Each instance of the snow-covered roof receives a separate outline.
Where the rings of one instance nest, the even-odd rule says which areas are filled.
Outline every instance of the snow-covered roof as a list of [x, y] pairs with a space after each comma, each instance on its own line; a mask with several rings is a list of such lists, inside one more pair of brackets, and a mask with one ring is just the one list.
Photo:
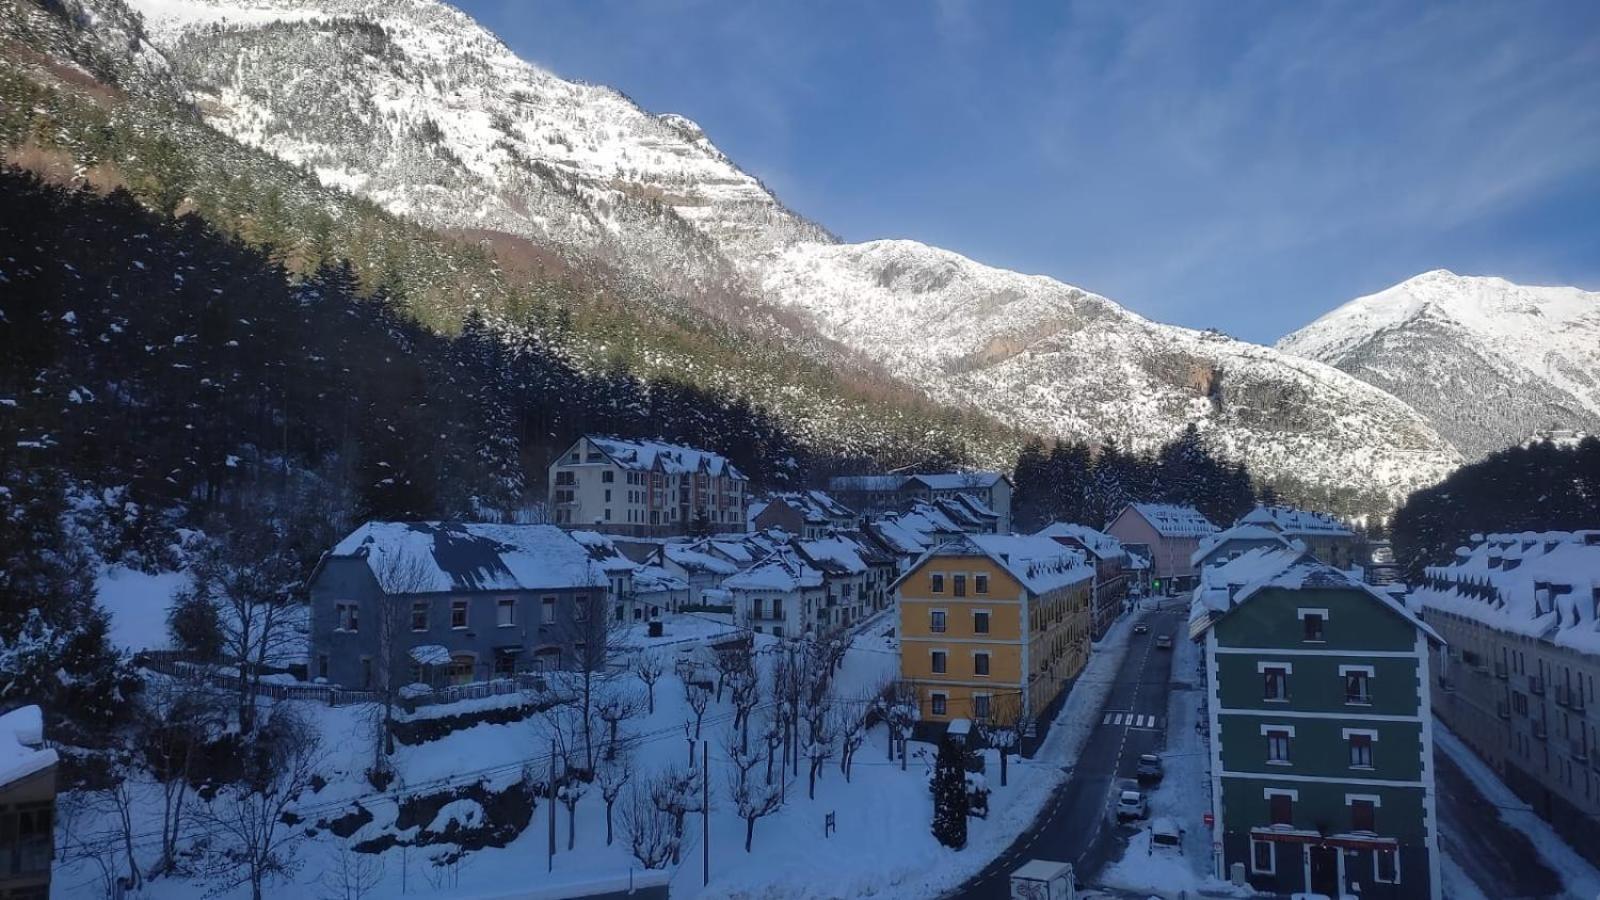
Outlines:
[[660, 593], [687, 590], [688, 586], [684, 580], [655, 565], [641, 565], [633, 571], [633, 589], [636, 594]]
[[1402, 617], [1433, 640], [1444, 643], [1437, 633], [1391, 595], [1378, 591], [1347, 573], [1322, 563], [1297, 546], [1285, 547], [1272, 546], [1252, 549], [1230, 560], [1207, 567], [1200, 572], [1199, 581], [1191, 600], [1190, 636], [1197, 637], [1218, 620], [1263, 592], [1272, 589], [1295, 591], [1318, 590], [1351, 590], [1363, 593]]
[[900, 474], [888, 475], [858, 475], [836, 476], [829, 479], [829, 490], [841, 492], [871, 493], [894, 492], [900, 490], [911, 476]]
[[929, 548], [931, 541], [924, 533], [901, 523], [897, 516], [887, 516], [868, 523], [865, 527], [896, 552], [907, 554], [921, 554]]
[[1008, 573], [1032, 594], [1039, 595], [1094, 578], [1094, 569], [1088, 565], [1083, 551], [1066, 547], [1051, 538], [1029, 535], [970, 534], [950, 539], [932, 548], [901, 577], [902, 581], [929, 559], [942, 556], [985, 556]]
[[1003, 473], [992, 471], [971, 471], [967, 472], [913, 473], [882, 475], [857, 475], [835, 476], [828, 481], [830, 490], [841, 492], [872, 493], [898, 492], [914, 479], [931, 490], [943, 491], [989, 489], [1006, 477]]
[[624, 575], [632, 573], [638, 565], [621, 553], [610, 535], [594, 531], [575, 530], [568, 533], [573, 539], [585, 548], [596, 565], [608, 575]]
[[746, 476], [725, 457], [717, 453], [690, 447], [651, 440], [628, 440], [617, 438], [587, 436], [588, 441], [620, 467], [634, 470], [663, 472], [669, 474], [690, 474], [703, 472], [715, 476], [725, 476], [746, 481]]
[[0, 715], [0, 786], [7, 785], [49, 768], [57, 763], [58, 756], [55, 750], [43, 746], [43, 719], [40, 707], [31, 704]]
[[689, 545], [677, 544], [664, 544], [662, 548], [662, 555], [665, 559], [691, 573], [700, 572], [722, 575], [730, 575], [740, 570], [735, 563]]
[[1130, 506], [1142, 517], [1163, 537], [1174, 538], [1201, 537], [1216, 532], [1218, 528], [1192, 507], [1172, 504], [1136, 503]]
[[1237, 524], [1229, 528], [1204, 537], [1190, 558], [1191, 565], [1199, 566], [1204, 559], [1219, 548], [1230, 542], [1267, 542], [1287, 547], [1289, 543], [1288, 539], [1275, 529], [1257, 524]]
[[458, 591], [531, 590], [597, 586], [605, 583], [600, 567], [595, 565], [588, 550], [560, 527], [548, 525], [434, 522], [367, 522], [337, 544], [327, 556], [365, 559], [381, 586], [390, 592], [407, 594]]
[[991, 487], [1006, 477], [1002, 473], [991, 471], [973, 471], [969, 472], [957, 472], [918, 474], [911, 476], [934, 490], [959, 490]]
[[430, 644], [413, 646], [408, 652], [412, 661], [420, 665], [448, 665], [451, 661], [450, 651], [442, 645]]
[[1454, 563], [1426, 568], [1422, 583], [1411, 586], [1410, 601], [1417, 606], [1453, 613], [1510, 633], [1539, 638], [1582, 652], [1600, 653], [1600, 623], [1596, 616], [1596, 603], [1600, 598], [1600, 530], [1572, 532], [1557, 531], [1488, 534], [1469, 547], [1458, 548]]
[[1052, 538], [1073, 538], [1098, 558], [1104, 560], [1125, 559], [1128, 555], [1121, 542], [1110, 535], [1085, 525], [1062, 522], [1053, 522], [1034, 533], [1038, 536]]
[[1313, 536], [1354, 537], [1354, 532], [1329, 515], [1286, 506], [1258, 506], [1238, 520], [1238, 525], [1253, 525], [1271, 528], [1289, 536]]
[[855, 541], [845, 537], [835, 536], [829, 538], [796, 542], [795, 546], [801, 553], [815, 564], [827, 569], [836, 569], [838, 574], [858, 574], [866, 572], [870, 567], [870, 563], [864, 556], [863, 548]]
[[823, 586], [823, 573], [808, 564], [797, 554], [790, 550], [780, 549], [748, 569], [724, 580], [721, 586], [730, 591], [789, 591]]
[[854, 520], [856, 513], [823, 490], [808, 490], [773, 494], [769, 499], [773, 502], [783, 502], [800, 512], [806, 521], [815, 524], [826, 524], [832, 521], [843, 520]]

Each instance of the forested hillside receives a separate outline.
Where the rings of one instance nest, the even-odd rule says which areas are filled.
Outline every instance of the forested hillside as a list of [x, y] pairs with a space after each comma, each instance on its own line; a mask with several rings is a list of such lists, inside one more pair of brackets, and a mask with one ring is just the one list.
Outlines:
[[1560, 446], [1548, 441], [1505, 449], [1457, 470], [1439, 484], [1412, 494], [1397, 512], [1392, 523], [1392, 544], [1407, 581], [1416, 584], [1426, 566], [1450, 563], [1456, 548], [1469, 544], [1473, 533], [1590, 529], [1600, 527], [1600, 438], [1590, 437], [1573, 446]]

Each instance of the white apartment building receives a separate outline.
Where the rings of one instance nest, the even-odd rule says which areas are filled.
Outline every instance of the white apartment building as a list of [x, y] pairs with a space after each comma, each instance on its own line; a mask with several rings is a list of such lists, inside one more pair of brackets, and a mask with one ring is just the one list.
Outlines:
[[549, 465], [549, 503], [555, 525], [640, 537], [660, 537], [689, 534], [700, 528], [712, 532], [744, 532], [750, 481], [724, 456], [711, 452], [657, 441], [616, 439], [589, 435], [581, 438]]

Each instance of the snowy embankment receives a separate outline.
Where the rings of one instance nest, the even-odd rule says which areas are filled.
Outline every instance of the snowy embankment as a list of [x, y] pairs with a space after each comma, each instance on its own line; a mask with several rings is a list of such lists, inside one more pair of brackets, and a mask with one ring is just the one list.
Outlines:
[[96, 579], [97, 600], [110, 616], [110, 641], [116, 647], [131, 652], [167, 648], [169, 644], [167, 618], [174, 596], [190, 582], [186, 571], [168, 571], [153, 575], [119, 565], [102, 567]]
[[[1201, 652], [1197, 643], [1182, 638], [1174, 642], [1171, 681], [1192, 685], [1190, 690], [1172, 690], [1169, 696], [1164, 749], [1161, 754], [1165, 778], [1149, 795], [1150, 818], [1130, 840], [1122, 858], [1107, 867], [1098, 879], [1103, 886], [1166, 897], [1186, 892], [1191, 896], [1203, 889], [1208, 896], [1252, 896], [1253, 890], [1237, 888], [1215, 877], [1209, 829], [1205, 828], [1202, 817], [1210, 807], [1209, 745], [1197, 730], [1206, 689], [1200, 671]], [[1151, 848], [1149, 823], [1160, 816], [1170, 818], [1182, 831], [1182, 851]]]
[[[1600, 897], [1600, 872], [1566, 843], [1553, 828], [1524, 802], [1494, 773], [1492, 769], [1441, 722], [1434, 718], [1434, 742], [1437, 749], [1444, 751], [1473, 783], [1489, 803], [1495, 806], [1503, 822], [1526, 835], [1546, 865], [1560, 876], [1570, 897]], [[1473, 882], [1452, 863], [1446, 867], [1446, 880], [1468, 885]]]

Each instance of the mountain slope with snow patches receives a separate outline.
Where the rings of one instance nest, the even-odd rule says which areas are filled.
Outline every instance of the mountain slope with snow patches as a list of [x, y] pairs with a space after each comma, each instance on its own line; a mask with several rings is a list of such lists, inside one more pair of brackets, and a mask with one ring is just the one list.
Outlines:
[[1555, 428], [1600, 431], [1600, 294], [1569, 287], [1521, 286], [1500, 278], [1459, 275], [1438, 269], [1345, 304], [1279, 341], [1281, 351], [1330, 364], [1411, 404], [1468, 457], [1476, 457], [1525, 439], [1536, 431]]
[[439, 228], [509, 234], [613, 270], [629, 282], [742, 328], [779, 333], [819, 359], [868, 359], [941, 402], [970, 406], [1044, 434], [1152, 449], [1197, 421], [1212, 446], [1276, 481], [1350, 492], [1386, 503], [1439, 477], [1460, 458], [1416, 413], [1389, 396], [1333, 369], [1229, 338], [1149, 322], [1106, 299], [1050, 279], [985, 267], [956, 254], [903, 240], [846, 245], [794, 213], [716, 148], [696, 124], [678, 115], [651, 115], [613, 89], [567, 81], [524, 61], [460, 11], [433, 0], [129, 0], [145, 14], [152, 41], [165, 50], [188, 94], [212, 126], [395, 212]]

